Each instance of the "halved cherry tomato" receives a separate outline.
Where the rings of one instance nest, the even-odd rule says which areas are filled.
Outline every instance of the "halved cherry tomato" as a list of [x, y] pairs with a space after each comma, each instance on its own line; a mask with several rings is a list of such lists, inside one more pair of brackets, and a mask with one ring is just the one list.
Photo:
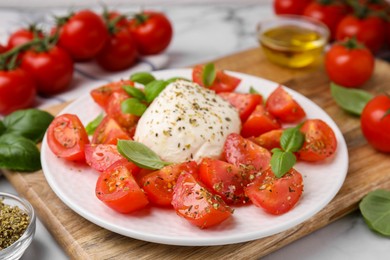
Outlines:
[[109, 98], [114, 92], [126, 93], [124, 89], [123, 90], [123, 86], [134, 86], [134, 82], [133, 82], [129, 80], [121, 80], [119, 81], [113, 82], [108, 84], [92, 90], [90, 93], [91, 96], [96, 103], [104, 109], [106, 110]]
[[281, 125], [276, 118], [269, 113], [262, 104], [261, 104], [255, 107], [255, 109], [246, 121], [243, 123], [241, 131], [241, 135], [244, 137], [255, 137], [267, 132], [273, 130], [281, 128]]
[[227, 101], [238, 110], [240, 116], [241, 122], [245, 122], [250, 115], [254, 110], [256, 106], [262, 103], [262, 96], [258, 94], [241, 93], [231, 92], [222, 92], [218, 94], [220, 95], [223, 99]]
[[135, 128], [136, 125], [140, 117], [132, 114], [123, 113], [121, 108], [121, 104], [122, 102], [130, 97], [127, 93], [117, 92], [113, 92], [115, 93], [112, 93], [108, 101], [108, 103], [106, 109], [107, 115], [114, 119], [118, 124], [124, 128], [129, 131]]
[[192, 224], [201, 228], [208, 228], [216, 225], [226, 220], [232, 215], [233, 211], [218, 195], [214, 195], [198, 182], [192, 174], [188, 173], [184, 173], [179, 176], [173, 194], [172, 204], [177, 214], [184, 218]]
[[323, 121], [319, 119], [312, 119], [305, 121], [300, 130], [305, 136], [305, 140], [302, 147], [296, 154], [299, 160], [308, 161], [318, 161], [323, 160], [333, 155], [337, 148], [337, 140], [333, 131], [328, 124]]
[[263, 148], [235, 133], [231, 133], [227, 138], [225, 142], [222, 156], [226, 159], [226, 161], [236, 166], [241, 167], [245, 167], [248, 172], [249, 176], [252, 174], [256, 175], [258, 173], [268, 168], [270, 163], [271, 155], [267, 149]]
[[266, 108], [275, 118], [279, 120], [283, 123], [296, 123], [300, 121], [305, 118], [306, 114], [303, 109], [281, 85], [271, 93], [266, 102]]
[[95, 144], [112, 144], [116, 145], [119, 139], [124, 140], [130, 140], [131, 138], [130, 133], [129, 133], [120, 126], [115, 120], [108, 116], [106, 116], [101, 122], [97, 128], [96, 129], [92, 138], [92, 143]]
[[57, 156], [65, 159], [71, 161], [85, 161], [85, 145], [89, 143], [88, 136], [82, 123], [79, 118], [75, 115], [71, 114], [63, 114], [58, 116], [53, 120], [48, 129], [47, 134], [47, 138], [48, 144], [52, 152]]
[[[212, 85], [207, 87], [208, 88], [215, 91], [216, 93], [225, 92], [230, 92], [234, 91], [241, 81], [242, 80], [231, 75], [226, 74], [224, 71], [220, 70], [216, 70], [216, 77]], [[192, 77], [193, 81], [201, 86], [205, 87], [204, 83], [203, 82], [203, 77], [204, 65], [198, 65], [193, 68], [192, 75]]]
[[118, 161], [101, 174], [98, 179], [96, 185], [96, 197], [103, 202], [109, 207], [121, 213], [129, 213], [143, 208], [149, 203], [145, 194], [136, 182], [132, 174], [132, 170], [133, 165], [122, 161]]
[[280, 141], [280, 139], [283, 133], [283, 129], [275, 129], [277, 130], [272, 130], [263, 134], [260, 135], [260, 136], [252, 138], [249, 139], [258, 145], [265, 148], [269, 150], [271, 150], [275, 148], [281, 148]]
[[264, 173], [256, 178], [253, 183], [249, 184], [245, 189], [247, 195], [255, 205], [262, 208], [267, 212], [271, 214], [278, 215], [285, 213], [292, 209], [298, 202], [302, 194], [304, 185], [302, 176], [299, 172], [292, 168], [292, 169], [280, 178], [276, 178], [270, 167]]
[[192, 174], [196, 174], [198, 167], [196, 163], [192, 161], [179, 164], [175, 164], [167, 166], [157, 171], [152, 172], [142, 177], [141, 186], [145, 191], [150, 202], [156, 205], [165, 207], [170, 206], [172, 202], [173, 192], [175, 186], [179, 175], [185, 172]]
[[199, 179], [210, 189], [220, 196], [226, 203], [231, 204], [243, 204], [248, 202], [248, 198], [246, 196], [244, 191], [244, 187], [248, 185], [250, 181], [250, 178], [245, 170], [232, 164], [222, 161], [214, 159], [208, 158], [204, 158], [201, 162], [199, 166]]

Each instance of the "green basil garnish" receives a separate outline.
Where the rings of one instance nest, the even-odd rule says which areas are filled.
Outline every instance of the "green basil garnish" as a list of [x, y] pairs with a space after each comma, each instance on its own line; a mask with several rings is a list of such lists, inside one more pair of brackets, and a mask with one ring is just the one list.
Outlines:
[[204, 66], [202, 77], [202, 81], [205, 87], [210, 87], [214, 83], [216, 76], [216, 72], [215, 67], [213, 63], [209, 63]]
[[145, 93], [146, 101], [149, 103], [151, 103], [165, 88], [168, 84], [169, 83], [163, 80], [154, 80], [146, 85], [145, 88]]
[[139, 72], [135, 73], [130, 76], [130, 80], [134, 82], [136, 82], [145, 85], [155, 80], [156, 80], [154, 76], [151, 73], [147, 72]]
[[88, 123], [86, 127], [85, 128], [88, 135], [93, 135], [96, 129], [102, 121], [104, 117], [102, 113], [98, 115], [95, 119]]
[[147, 100], [146, 99], [145, 94], [140, 89], [130, 86], [123, 86], [123, 89], [131, 96], [141, 101]]
[[144, 113], [147, 108], [147, 106], [139, 100], [135, 98], [128, 98], [121, 103], [121, 109], [123, 113], [134, 114], [132, 115], [140, 116]]

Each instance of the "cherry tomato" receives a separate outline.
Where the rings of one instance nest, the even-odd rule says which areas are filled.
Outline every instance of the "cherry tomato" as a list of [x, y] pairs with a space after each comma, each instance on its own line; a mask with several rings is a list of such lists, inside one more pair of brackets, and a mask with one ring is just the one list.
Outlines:
[[246, 196], [244, 191], [244, 187], [249, 184], [250, 178], [245, 170], [238, 167], [232, 164], [222, 161], [214, 159], [208, 158], [204, 158], [201, 162], [199, 166], [199, 179], [211, 190], [222, 198], [226, 203], [231, 204], [244, 204], [248, 202], [248, 198]]
[[109, 168], [111, 165], [120, 160], [126, 160], [118, 151], [116, 145], [108, 144], [86, 144], [85, 149], [85, 153], [86, 163], [96, 170], [102, 172]]
[[281, 125], [277, 119], [268, 112], [262, 104], [258, 105], [256, 108], [245, 122], [243, 123], [241, 131], [241, 135], [244, 137], [255, 137], [267, 132], [273, 130], [281, 128]]
[[337, 27], [340, 21], [348, 14], [350, 10], [348, 6], [344, 4], [337, 2], [331, 2], [328, 4], [324, 4], [320, 2], [314, 1], [306, 7], [303, 13], [304, 16], [310, 17], [323, 23], [329, 28], [331, 35], [331, 39], [335, 39]]
[[177, 214], [184, 218], [192, 224], [201, 228], [208, 228], [216, 225], [226, 220], [232, 215], [233, 211], [218, 195], [214, 195], [198, 182], [194, 176], [185, 172], [179, 176], [173, 194], [172, 204]]
[[142, 177], [140, 186], [144, 189], [150, 202], [156, 205], [166, 207], [171, 206], [174, 188], [178, 179], [179, 175], [185, 172], [192, 174], [197, 174], [197, 166], [196, 162], [191, 162], [187, 162], [180, 164], [175, 164], [167, 166], [157, 171], [152, 172]]
[[370, 100], [363, 110], [361, 117], [361, 127], [363, 134], [370, 145], [372, 145], [376, 149], [382, 152], [390, 152], [390, 100], [389, 96], [385, 95], [379, 95]]
[[268, 98], [266, 102], [266, 110], [277, 119], [284, 123], [296, 123], [300, 121], [305, 118], [306, 114], [302, 107], [294, 100], [288, 92], [284, 90], [282, 86], [280, 86], [272, 92]]
[[363, 46], [358, 44], [353, 40], [342, 43], [340, 42], [333, 45], [326, 54], [325, 59], [325, 67], [330, 80], [344, 87], [359, 87], [371, 78], [371, 76], [374, 70], [375, 61], [371, 52]]
[[304, 144], [300, 150], [296, 154], [299, 160], [314, 162], [315, 161], [320, 161], [332, 156], [335, 152], [337, 148], [337, 140], [333, 131], [331, 127], [323, 121], [319, 119], [311, 119], [304, 122], [300, 129], [300, 131], [304, 134], [305, 138]]
[[69, 55], [64, 50], [57, 46], [53, 46], [48, 50], [43, 52], [32, 50], [27, 51], [22, 55], [21, 67], [30, 73], [36, 82], [38, 93], [46, 95], [53, 95], [64, 91], [69, 87], [73, 77], [74, 66], [73, 61]]
[[223, 99], [227, 101], [239, 111], [241, 122], [245, 122], [250, 115], [254, 110], [256, 106], [262, 103], [262, 96], [258, 94], [236, 93], [238, 92], [222, 92], [218, 94], [223, 98]]
[[253, 183], [248, 185], [245, 190], [247, 195], [253, 203], [255, 205], [262, 208], [267, 212], [271, 214], [278, 215], [285, 213], [292, 209], [298, 202], [303, 192], [303, 179], [301, 174], [293, 168], [280, 178], [276, 177], [269, 167], [264, 173], [256, 178]]
[[123, 90], [123, 86], [134, 86], [134, 82], [127, 80], [121, 80], [119, 81], [113, 82], [108, 84], [92, 90], [90, 94], [94, 101], [105, 110], [107, 110], [107, 106], [109, 101], [109, 99], [112, 94], [112, 93], [117, 92], [126, 93], [124, 89]]
[[308, 5], [313, 1], [311, 0], [273, 0], [273, 5], [275, 13], [279, 15], [286, 14], [301, 15], [306, 7]]
[[[213, 90], [217, 93], [224, 92], [230, 92], [234, 91], [241, 81], [240, 79], [233, 76], [227, 74], [223, 71], [221, 70], [217, 70], [216, 73], [216, 77], [212, 85], [208, 87], [209, 89]], [[193, 68], [192, 75], [192, 77], [193, 81], [201, 86], [205, 87], [204, 83], [203, 82], [203, 77], [204, 65], [198, 65]]]
[[249, 139], [258, 145], [267, 149], [271, 151], [272, 149], [277, 148], [281, 148], [280, 141], [280, 139], [283, 133], [283, 129], [275, 129], [277, 130], [272, 130], [260, 135], [260, 136], [253, 138]]
[[130, 133], [129, 133], [122, 128], [115, 120], [108, 116], [106, 116], [101, 122], [97, 128], [96, 129], [92, 138], [92, 143], [95, 144], [111, 144], [116, 145], [119, 139], [124, 140], [130, 140], [131, 138]]
[[58, 45], [67, 51], [74, 60], [79, 61], [88, 60], [94, 58], [97, 54], [104, 46], [108, 38], [108, 32], [102, 18], [90, 10], [82, 10], [69, 17], [64, 24], [60, 26], [59, 38]]
[[47, 138], [48, 144], [52, 152], [58, 157], [63, 158], [70, 161], [85, 161], [85, 145], [89, 143], [88, 136], [82, 123], [79, 118], [75, 115], [71, 114], [63, 114], [56, 117], [49, 126], [47, 133]]
[[34, 39], [35, 35], [36, 34], [38, 38], [42, 38], [44, 37], [43, 33], [39, 30], [33, 27], [29, 28], [23, 28], [16, 31], [11, 34], [8, 39], [7, 48], [9, 50], [15, 47], [26, 43], [29, 42]]
[[122, 161], [119, 161], [115, 163], [99, 176], [96, 185], [96, 197], [103, 202], [109, 207], [120, 213], [130, 213], [143, 208], [147, 206], [149, 203], [146, 196], [143, 191], [138, 185], [132, 175], [132, 169], [133, 165]]
[[115, 93], [112, 93], [109, 99], [106, 110], [108, 116], [109, 116], [115, 120], [119, 125], [129, 131], [130, 131], [135, 128], [136, 125], [140, 117], [132, 114], [123, 113], [121, 108], [121, 104], [122, 102], [130, 97], [127, 93], [117, 92], [113, 92]]
[[7, 48], [1, 44], [0, 45], [0, 54], [6, 52], [7, 50]]
[[377, 53], [385, 43], [385, 22], [381, 18], [374, 16], [369, 16], [360, 19], [353, 15], [349, 15], [341, 20], [337, 28], [336, 37], [337, 40], [344, 40], [348, 38], [356, 37], [357, 40], [365, 45], [369, 49], [374, 53]]
[[32, 78], [31, 78], [29, 74], [20, 68], [17, 68], [13, 70], [0, 70], [0, 114], [6, 115], [16, 110], [26, 108], [32, 106], [35, 100], [36, 92], [36, 85]]
[[138, 52], [143, 55], [157, 54], [165, 50], [169, 45], [171, 41], [173, 34], [173, 29], [171, 23], [166, 16], [162, 13], [151, 11], [143, 11], [142, 13], [136, 14], [134, 18], [129, 21], [129, 29], [132, 34], [137, 45]]

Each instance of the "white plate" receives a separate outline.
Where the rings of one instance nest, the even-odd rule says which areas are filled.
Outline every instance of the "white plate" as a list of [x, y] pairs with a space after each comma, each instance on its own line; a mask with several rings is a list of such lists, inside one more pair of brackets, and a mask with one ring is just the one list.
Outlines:
[[[278, 216], [266, 214], [263, 210], [252, 205], [236, 207], [232, 218], [213, 228], [204, 230], [191, 225], [185, 220], [177, 216], [173, 210], [151, 207], [132, 214], [123, 214], [117, 213], [106, 206], [95, 197], [95, 185], [99, 174], [88, 167], [73, 163], [67, 162], [56, 157], [48, 147], [45, 135], [42, 146], [41, 155], [43, 172], [52, 189], [63, 202], [78, 214], [97, 225], [122, 235], [142, 240], [164, 244], [194, 246], [224, 245], [254, 240], [275, 234], [291, 228], [313, 216], [328, 204], [340, 189], [347, 174], [348, 162], [348, 156], [346, 144], [341, 132], [332, 119], [317, 105], [305, 97], [290, 89], [285, 88], [305, 109], [308, 118], [319, 118], [328, 123], [335, 132], [338, 143], [337, 151], [334, 158], [321, 163], [312, 164], [299, 162], [296, 167], [303, 175], [305, 188], [301, 199], [294, 209], [285, 214]], [[77, 114], [83, 123], [87, 124], [99, 114], [101, 110], [86, 93], [61, 112]], [[259, 78], [239, 73], [229, 72], [243, 80], [237, 89], [238, 92], [247, 92], [251, 86], [267, 97], [279, 84]], [[153, 73], [157, 78], [166, 79], [179, 76], [191, 79], [191, 71], [187, 69], [180, 70], [172, 70], [158, 71]]]

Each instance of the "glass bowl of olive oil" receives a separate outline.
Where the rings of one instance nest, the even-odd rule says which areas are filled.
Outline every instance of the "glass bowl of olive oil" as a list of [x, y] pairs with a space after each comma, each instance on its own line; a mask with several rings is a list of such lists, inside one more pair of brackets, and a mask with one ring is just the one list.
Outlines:
[[269, 20], [260, 22], [257, 27], [258, 40], [267, 58], [274, 63], [291, 68], [300, 68], [308, 66], [316, 62], [320, 58], [329, 39], [329, 29], [322, 23], [310, 18], [302, 16], [286, 15], [281, 15]]

